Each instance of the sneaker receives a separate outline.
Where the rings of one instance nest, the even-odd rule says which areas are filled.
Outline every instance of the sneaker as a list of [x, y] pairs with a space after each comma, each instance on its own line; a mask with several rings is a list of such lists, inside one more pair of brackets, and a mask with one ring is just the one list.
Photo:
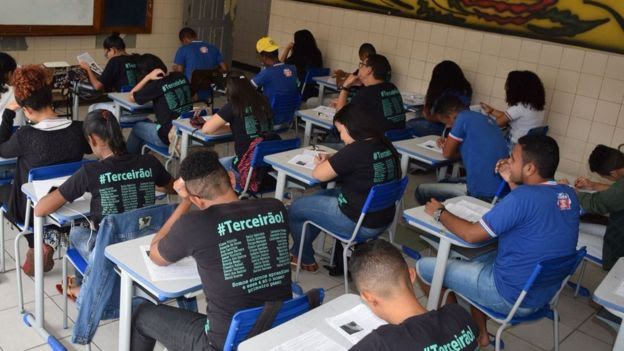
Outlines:
[[[53, 257], [54, 253], [54, 249], [48, 244], [44, 244], [43, 253], [43, 269], [45, 273], [51, 271], [54, 266], [54, 261]], [[34, 276], [34, 248], [29, 248], [26, 253], [26, 257], [22, 267], [24, 273], [29, 276]]]

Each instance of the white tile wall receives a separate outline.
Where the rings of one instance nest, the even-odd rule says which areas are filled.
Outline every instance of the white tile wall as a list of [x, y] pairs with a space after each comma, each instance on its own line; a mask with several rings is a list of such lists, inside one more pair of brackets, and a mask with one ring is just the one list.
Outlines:
[[351, 70], [358, 65], [357, 48], [365, 41], [372, 43], [392, 64], [395, 83], [403, 90], [424, 93], [434, 65], [444, 59], [454, 60], [461, 66], [474, 88], [473, 102], [486, 101], [501, 109], [506, 107], [504, 100], [504, 81], [508, 72], [515, 69], [526, 69], [535, 71], [543, 81], [547, 91], [546, 117], [553, 137], [559, 142], [562, 157], [560, 169], [569, 174], [588, 175], [587, 156], [598, 142], [614, 146], [624, 143], [624, 55], [536, 40], [484, 32], [422, 21], [286, 0], [272, 0], [269, 33], [280, 45], [288, 42], [296, 30], [306, 28], [313, 32], [322, 51], [325, 64], [332, 69], [339, 68]]

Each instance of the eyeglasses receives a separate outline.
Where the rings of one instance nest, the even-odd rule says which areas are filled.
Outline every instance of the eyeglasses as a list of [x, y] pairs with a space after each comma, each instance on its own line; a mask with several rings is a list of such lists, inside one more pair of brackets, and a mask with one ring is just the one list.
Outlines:
[[360, 68], [365, 66], [366, 64], [367, 63], [361, 61], [360, 60], [359, 65]]

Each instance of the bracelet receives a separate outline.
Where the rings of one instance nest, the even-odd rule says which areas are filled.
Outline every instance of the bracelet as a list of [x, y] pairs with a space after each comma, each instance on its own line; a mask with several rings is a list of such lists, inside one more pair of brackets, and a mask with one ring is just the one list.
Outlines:
[[349, 87], [342, 86], [341, 89], [342, 90], [349, 92], [350, 91]]

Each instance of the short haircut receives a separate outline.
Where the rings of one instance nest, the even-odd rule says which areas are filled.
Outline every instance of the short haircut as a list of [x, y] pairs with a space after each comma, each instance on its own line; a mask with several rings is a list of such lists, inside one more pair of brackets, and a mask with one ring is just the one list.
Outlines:
[[360, 57], [363, 56], [369, 57], [369, 56], [377, 53], [375, 47], [370, 43], [363, 43], [360, 47], [358, 53]]
[[464, 110], [466, 108], [464, 103], [456, 94], [451, 92], [447, 92], [442, 94], [435, 100], [430, 108], [431, 114], [435, 116], [446, 116], [453, 112], [458, 111]]
[[391, 74], [391, 67], [386, 57], [382, 55], [377, 54], [373, 54], [368, 56], [365, 63], [366, 66], [371, 67], [373, 75], [373, 77], [379, 80], [389, 81]]
[[181, 41], [186, 38], [190, 39], [194, 39], [197, 38], [197, 34], [192, 28], [188, 27], [183, 27], [179, 32], [179, 40]]
[[189, 194], [198, 196], [204, 199], [211, 200], [221, 195], [225, 194], [227, 190], [231, 188], [230, 180], [227, 172], [219, 161], [219, 157], [217, 153], [211, 150], [203, 150], [192, 153], [182, 161], [179, 172], [180, 176], [184, 181]]
[[139, 56], [137, 60], [137, 73], [141, 79], [154, 70], [160, 68], [163, 72], [167, 73], [167, 68], [163, 61], [158, 57], [152, 54], [147, 53]]
[[559, 148], [556, 141], [551, 136], [533, 134], [521, 137], [518, 142], [522, 149], [523, 161], [524, 163], [532, 162], [536, 167], [540, 176], [545, 179], [554, 179], [555, 172], [559, 163]]
[[[624, 167], [624, 154], [618, 149], [612, 148], [605, 145], [599, 144], [593, 150], [589, 157], [589, 166], [591, 171], [597, 173], [602, 176], [608, 176], [610, 172]], [[619, 146], [620, 149], [624, 144]]]
[[107, 50], [114, 48], [118, 50], [125, 50], [126, 46], [124, 40], [120, 37], [120, 33], [118, 32], [113, 32], [113, 33], [104, 39], [103, 44], [103, 48]]
[[358, 290], [360, 291], [365, 290], [373, 292], [383, 297], [388, 298], [394, 296], [397, 289], [406, 288], [412, 289], [407, 263], [397, 248], [385, 240], [378, 239], [359, 245], [356, 249], [350, 261], [349, 270]]
[[506, 93], [506, 102], [511, 106], [519, 104], [526, 104], [535, 110], [542, 111], [545, 105], [545, 92], [544, 87], [539, 77], [534, 73], [530, 71], [510, 71], [507, 77], [505, 85]]
[[262, 57], [270, 59], [277, 60], [279, 59], [279, 50], [275, 50], [270, 52], [264, 51], [263, 51], [258, 54]]

